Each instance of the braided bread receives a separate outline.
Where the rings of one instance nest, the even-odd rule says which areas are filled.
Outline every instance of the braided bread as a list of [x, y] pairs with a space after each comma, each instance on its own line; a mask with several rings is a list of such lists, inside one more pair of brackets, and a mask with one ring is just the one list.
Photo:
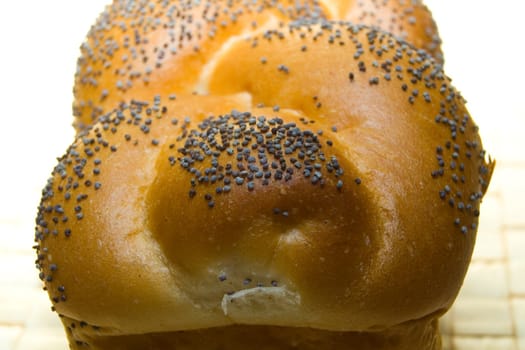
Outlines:
[[75, 88], [76, 139], [59, 162], [45, 188], [37, 217], [37, 265], [54, 307], [65, 325], [72, 349], [200, 349], [413, 349], [436, 350], [441, 348], [437, 319], [452, 305], [465, 276], [475, 242], [481, 200], [487, 188], [495, 162], [486, 159], [478, 131], [465, 106], [465, 101], [442, 70], [437, 32], [427, 9], [418, 2], [382, 1], [301, 3], [273, 2], [114, 2], [101, 16], [83, 44]]

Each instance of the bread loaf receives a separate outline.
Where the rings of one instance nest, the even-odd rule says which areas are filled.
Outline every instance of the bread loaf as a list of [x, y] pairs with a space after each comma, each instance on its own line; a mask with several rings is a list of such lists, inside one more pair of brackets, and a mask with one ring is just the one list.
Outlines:
[[[78, 137], [58, 163], [43, 193], [37, 220], [37, 266], [54, 306], [65, 326], [72, 349], [311, 349], [413, 349], [436, 350], [441, 348], [437, 319], [451, 306], [463, 282], [475, 242], [481, 199], [488, 186], [494, 163], [487, 159], [475, 124], [436, 57], [438, 47], [431, 53], [379, 28], [345, 20], [351, 18], [395, 18], [388, 14], [359, 16], [343, 3], [311, 4], [218, 2], [194, 3], [167, 1], [154, 4], [114, 1], [90, 32], [77, 76], [76, 101]], [[414, 12], [423, 14], [414, 23], [434, 23], [422, 4], [416, 2]], [[413, 38], [408, 30], [406, 39], [423, 46], [437, 43], [434, 36]], [[383, 2], [395, 9], [408, 6], [402, 1]], [[362, 1], [354, 8], [372, 8], [378, 3]], [[123, 48], [138, 56], [119, 54]]]

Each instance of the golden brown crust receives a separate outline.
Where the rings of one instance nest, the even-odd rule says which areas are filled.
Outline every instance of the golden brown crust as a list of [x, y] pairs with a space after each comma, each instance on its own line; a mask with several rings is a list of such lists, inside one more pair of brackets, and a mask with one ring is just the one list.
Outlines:
[[[237, 323], [308, 327], [337, 331], [365, 331], [387, 328], [448, 309], [462, 282], [474, 244], [480, 198], [490, 174], [475, 127], [463, 105], [463, 100], [431, 59], [389, 35], [364, 27], [324, 22], [299, 25], [232, 43], [217, 61], [205, 89], [220, 97], [183, 95], [135, 102], [111, 115], [80, 136], [56, 169], [41, 203], [38, 236], [42, 276], [58, 313], [117, 334], [151, 333], [225, 326]], [[381, 53], [368, 49], [380, 43], [385, 47]]]
[[152, 349], [167, 341], [201, 341], [205, 336], [229, 344], [236, 334], [265, 332], [285, 350], [291, 337], [322, 337], [326, 350], [340, 347], [339, 341], [364, 343], [396, 339], [398, 349], [440, 349], [436, 318], [450, 307], [463, 281], [475, 241], [480, 202], [495, 164], [486, 162], [479, 135], [462, 99], [433, 57], [390, 34], [366, 26], [310, 18], [227, 39], [192, 83], [178, 81], [174, 75], [128, 91], [134, 97], [82, 132], [57, 165], [43, 193], [37, 221], [37, 265], [56, 311], [61, 315], [72, 345], [115, 349], [116, 343], [153, 342]]
[[388, 32], [408, 42], [418, 48], [424, 49], [439, 62], [443, 62], [443, 57], [440, 46], [441, 42], [437, 28], [429, 10], [420, 0], [412, 1], [397, 0], [377, 1], [362, 1], [333, 0], [324, 2], [331, 9], [331, 13], [328, 18], [347, 20], [357, 24], [361, 24], [374, 27]]
[[418, 47], [429, 51], [436, 59], [441, 60], [440, 42], [437, 30], [430, 13], [420, 2], [396, 0], [384, 1], [325, 1], [305, 0], [299, 3], [291, 0], [246, 2], [239, 0], [228, 2], [217, 0], [210, 0], [196, 3], [187, 1], [164, 1], [156, 3], [143, 1], [132, 2], [115, 0], [99, 18], [88, 34], [87, 40], [82, 46], [75, 79], [74, 101], [75, 128], [79, 131], [90, 125], [101, 116], [117, 107], [122, 102], [128, 103], [134, 98], [150, 99], [161, 91], [167, 94], [203, 92], [198, 81], [206, 67], [232, 37], [258, 31], [272, 30], [292, 21], [323, 18], [338, 20], [350, 20], [384, 29]]

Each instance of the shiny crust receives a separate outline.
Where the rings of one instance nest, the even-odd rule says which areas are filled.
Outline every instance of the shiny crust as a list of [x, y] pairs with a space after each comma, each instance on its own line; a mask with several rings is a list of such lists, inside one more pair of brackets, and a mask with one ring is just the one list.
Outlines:
[[158, 94], [206, 92], [200, 84], [209, 65], [233, 37], [250, 35], [280, 28], [285, 23], [300, 20], [321, 18], [339, 20], [350, 20], [357, 24], [364, 24], [383, 29], [421, 49], [425, 49], [441, 63], [442, 57], [438, 32], [429, 10], [419, 1], [408, 1], [400, 0], [380, 1], [368, 0], [318, 1], [308, 0], [236, 1], [206, 0], [197, 5], [189, 1], [161, 1], [155, 2], [139, 1], [131, 3], [127, 1], [114, 1], [99, 18], [88, 34], [86, 42], [81, 46], [81, 55], [78, 61], [74, 92], [75, 98], [73, 109], [76, 129], [80, 131], [123, 102], [129, 103], [133, 98], [149, 99]]
[[[167, 342], [188, 342], [195, 349], [204, 335], [231, 349], [236, 333], [256, 340], [258, 332], [269, 332], [273, 349], [289, 349], [289, 339], [319, 337], [318, 349], [339, 349], [343, 343], [374, 344], [375, 349], [440, 349], [436, 319], [450, 307], [462, 283], [474, 245], [481, 199], [488, 185], [494, 163], [486, 161], [479, 135], [459, 93], [454, 89], [434, 57], [388, 33], [366, 26], [310, 18], [227, 38], [196, 79], [189, 65], [186, 75], [178, 70], [143, 87], [129, 88], [134, 97], [100, 118], [97, 123], [83, 131], [59, 162], [44, 191], [37, 220], [37, 264], [56, 311], [61, 315], [73, 349], [87, 344], [96, 349], [116, 349], [119, 344], [146, 342], [152, 350]], [[271, 9], [260, 13], [266, 26], [280, 21]], [[179, 81], [176, 74], [193, 82]]]

